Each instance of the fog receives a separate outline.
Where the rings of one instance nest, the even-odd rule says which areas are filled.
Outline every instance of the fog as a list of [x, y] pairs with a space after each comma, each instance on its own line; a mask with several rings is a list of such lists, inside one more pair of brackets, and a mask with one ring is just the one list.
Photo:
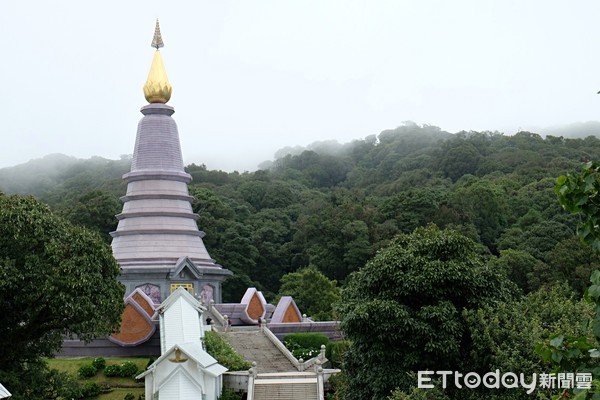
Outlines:
[[140, 107], [145, 104], [142, 91], [154, 50], [150, 47], [156, 16], [160, 20], [165, 47], [161, 51], [174, 93], [169, 104], [175, 108], [185, 162], [204, 163], [211, 169], [254, 170], [260, 162], [272, 158], [278, 149], [327, 140], [346, 142], [401, 125], [406, 120], [435, 125], [451, 132], [462, 130], [496, 130], [510, 134], [520, 129], [543, 130], [547, 127], [600, 120], [600, 54], [597, 50], [599, 3], [591, 0], [574, 2], [552, 1], [350, 1], [198, 1], [160, 2], [156, 0], [118, 2], [113, 0], [95, 3], [70, 1], [54, 2], [7, 2], [0, 16], [0, 33], [3, 39], [2, 76], [0, 168], [56, 152], [82, 158], [95, 155], [110, 158], [132, 153]]

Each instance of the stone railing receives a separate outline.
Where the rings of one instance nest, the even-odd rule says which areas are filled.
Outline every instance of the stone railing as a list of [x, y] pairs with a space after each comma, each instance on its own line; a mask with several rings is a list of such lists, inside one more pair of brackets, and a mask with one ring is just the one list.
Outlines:
[[214, 316], [217, 321], [215, 321], [215, 325], [217, 324], [225, 329], [227, 326], [227, 318], [220, 313], [214, 305], [214, 301], [212, 299], [207, 305], [207, 310]]
[[261, 329], [265, 335], [298, 370], [302, 372], [306, 370], [316, 363], [320, 359], [320, 364], [324, 364], [327, 360], [325, 356], [326, 349], [324, 345], [321, 346], [320, 352], [317, 356], [305, 361], [301, 359], [299, 360], [295, 357], [275, 335], [269, 328], [265, 326], [261, 326]]

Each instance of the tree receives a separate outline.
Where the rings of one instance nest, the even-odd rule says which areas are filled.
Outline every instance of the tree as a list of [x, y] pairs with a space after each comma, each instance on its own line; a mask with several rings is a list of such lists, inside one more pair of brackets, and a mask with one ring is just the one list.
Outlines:
[[527, 252], [519, 250], [509, 249], [500, 251], [500, 256], [489, 261], [492, 268], [498, 269], [502, 269], [505, 273], [525, 294], [538, 289], [542, 285], [555, 279], [548, 273], [549, 268], [545, 263], [537, 259]]
[[[596, 269], [591, 275], [590, 280], [591, 284], [585, 291], [585, 299], [594, 306], [594, 315], [590, 318], [583, 318], [582, 325], [586, 331], [584, 335], [579, 336], [560, 333], [539, 344], [536, 350], [546, 361], [553, 362], [556, 371], [582, 371], [591, 373], [594, 379], [590, 390], [579, 389], [567, 390], [560, 397], [574, 397], [582, 400], [590, 398], [595, 399], [600, 395], [600, 368], [598, 362], [600, 358], [600, 270]], [[562, 207], [573, 214], [578, 214], [581, 219], [577, 229], [577, 234], [583, 242], [589, 244], [596, 254], [600, 254], [600, 204], [598, 197], [600, 190], [600, 162], [587, 162], [583, 167], [581, 173], [575, 174], [569, 174], [557, 178], [555, 190]], [[593, 335], [589, 335], [588, 328]]]
[[74, 334], [84, 340], [90, 340], [98, 336], [111, 334], [119, 326], [123, 305], [124, 286], [116, 280], [120, 270], [110, 249], [97, 234], [71, 224], [52, 214], [47, 206], [41, 204], [31, 197], [8, 196], [0, 194], [0, 307], [3, 311], [0, 315], [0, 370], [7, 371], [40, 357], [50, 357], [61, 348], [64, 334]]
[[514, 286], [505, 276], [486, 266], [481, 257], [476, 243], [454, 231], [440, 229], [432, 224], [406, 235], [398, 235], [387, 248], [382, 250], [360, 270], [350, 275], [337, 310], [342, 315], [341, 328], [352, 345], [346, 354], [344, 368], [350, 378], [346, 399], [384, 399], [393, 389], [409, 390], [415, 383], [408, 376], [408, 372], [420, 370], [457, 370], [469, 353], [469, 341], [465, 323], [461, 314], [464, 309], [474, 309], [511, 297]]
[[490, 250], [495, 251], [495, 247], [494, 242], [506, 225], [507, 206], [505, 201], [506, 195], [501, 187], [486, 179], [469, 179], [464, 184], [459, 186], [453, 193], [451, 203], [454, 209], [461, 210], [465, 222], [471, 222], [476, 227], [482, 243], [487, 246]]
[[78, 198], [74, 204], [68, 204], [60, 210], [60, 214], [69, 221], [74, 224], [81, 225], [89, 229], [98, 231], [109, 244], [111, 240], [109, 233], [115, 230], [118, 222], [115, 216], [121, 211], [122, 205], [119, 201], [117, 196], [105, 191], [99, 190], [95, 190], [87, 193]]
[[583, 167], [581, 174], [570, 174], [557, 178], [556, 191], [560, 203], [564, 209], [574, 214], [579, 214], [581, 217], [580, 224], [577, 229], [577, 234], [584, 242], [589, 244], [596, 253], [600, 253], [600, 223], [600, 162], [588, 162]]
[[552, 274], [555, 280], [562, 281], [567, 281], [573, 290], [579, 295], [583, 295], [589, 283], [589, 278], [594, 270], [600, 266], [600, 259], [599, 255], [595, 253], [590, 246], [587, 246], [575, 236], [557, 243], [548, 256], [548, 264], [551, 268]]
[[469, 174], [474, 174], [476, 171], [482, 158], [482, 156], [474, 145], [466, 141], [460, 139], [457, 139], [446, 142], [445, 150], [442, 155], [440, 162], [440, 166], [445, 176], [455, 181], [464, 175]]
[[385, 199], [382, 204], [380, 212], [384, 218], [395, 220], [399, 229], [405, 233], [411, 232], [417, 227], [432, 221], [443, 203], [447, 201], [447, 192], [443, 187], [442, 189], [425, 187], [426, 188], [412, 188], [398, 193], [392, 197]]
[[314, 267], [310, 266], [285, 275], [281, 279], [281, 286], [278, 294], [278, 298], [285, 296], [292, 296], [298, 307], [302, 312], [315, 319], [320, 320], [329, 320], [333, 319], [333, 304], [338, 301], [340, 297], [336, 280], [330, 280]]
[[[498, 369], [503, 372], [518, 371], [526, 376], [546, 370], [548, 366], [535, 351], [535, 347], [541, 340], [545, 340], [558, 331], [577, 336], [584, 335], [585, 331], [579, 323], [581, 316], [589, 312], [589, 306], [583, 301], [577, 301], [572, 297], [573, 293], [566, 283], [554, 283], [513, 301], [501, 302], [492, 306], [488, 305], [478, 309], [472, 309], [464, 312], [473, 345], [470, 355], [471, 367], [467, 370], [478, 372], [482, 375], [488, 372]], [[532, 398], [523, 389], [499, 390], [495, 389], [490, 391], [481, 388], [471, 393], [459, 393], [461, 399], [496, 399], [525, 400]]]

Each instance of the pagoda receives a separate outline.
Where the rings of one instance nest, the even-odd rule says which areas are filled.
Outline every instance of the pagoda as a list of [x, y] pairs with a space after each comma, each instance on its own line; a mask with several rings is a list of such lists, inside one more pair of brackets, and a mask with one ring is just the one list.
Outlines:
[[157, 19], [152, 46], [156, 49], [146, 83], [143, 88], [145, 97], [149, 104], [140, 108], [144, 118], [139, 121], [130, 172], [122, 177], [127, 183], [127, 194], [121, 198], [124, 204], [122, 212], [116, 216], [119, 221], [116, 231], [111, 232], [113, 254], [122, 269], [120, 280], [126, 287], [127, 295], [140, 288], [155, 304], [159, 304], [180, 286], [205, 303], [221, 301], [221, 283], [233, 273], [217, 264], [210, 256], [202, 240], [205, 233], [199, 230], [196, 221], [199, 216], [192, 211], [193, 198], [189, 194], [187, 185], [193, 179], [184, 169], [177, 125], [171, 117], [175, 109], [167, 104], [171, 96], [172, 88], [167, 77], [160, 50], [164, 46]]

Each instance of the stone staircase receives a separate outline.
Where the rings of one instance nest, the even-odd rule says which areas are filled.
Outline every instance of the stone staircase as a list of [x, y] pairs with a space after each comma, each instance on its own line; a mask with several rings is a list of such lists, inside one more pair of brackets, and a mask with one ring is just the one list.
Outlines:
[[266, 372], [270, 373], [281, 372], [298, 372], [298, 370], [286, 356], [267, 338], [265, 334], [256, 328], [249, 330], [238, 330], [234, 327], [231, 332], [227, 332], [225, 335], [226, 340], [233, 346], [235, 350], [247, 360], [251, 362], [256, 362], [258, 372]]
[[320, 396], [319, 385], [319, 380], [317, 374], [305, 372], [297, 372], [293, 373], [286, 373], [258, 374], [253, 380], [253, 386], [248, 397], [249, 400], [319, 400], [324, 398]]
[[297, 366], [288, 359], [274, 341], [279, 341], [267, 328], [263, 331], [255, 327], [247, 326], [243, 327], [234, 327], [223, 335], [239, 354], [249, 361], [255, 363], [248, 372], [247, 395], [247, 400], [324, 400], [324, 393], [323, 389], [324, 383], [323, 370], [321, 366], [321, 358], [317, 359], [314, 372], [308, 371], [300, 372]]

